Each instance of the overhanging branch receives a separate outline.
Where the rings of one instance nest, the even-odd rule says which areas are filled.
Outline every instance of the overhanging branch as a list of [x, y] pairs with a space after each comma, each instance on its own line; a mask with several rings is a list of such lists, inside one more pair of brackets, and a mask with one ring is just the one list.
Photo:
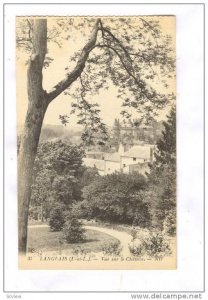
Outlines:
[[108, 45], [102, 45], [98, 44], [94, 46], [94, 48], [98, 47], [99, 48], [107, 48], [113, 51], [119, 58], [124, 68], [129, 76], [134, 79], [135, 82], [141, 89], [139, 81], [132, 73], [128, 68], [125, 63], [121, 55], [117, 50], [112, 47]]
[[98, 19], [94, 27], [90, 37], [88, 41], [84, 47], [76, 65], [73, 71], [67, 74], [65, 78], [56, 85], [53, 88], [48, 94], [47, 92], [47, 98], [49, 102], [50, 102], [63, 92], [65, 90], [79, 77], [83, 70], [85, 66], [85, 64], [90, 52], [94, 46], [96, 42], [99, 28], [99, 24], [100, 20]]

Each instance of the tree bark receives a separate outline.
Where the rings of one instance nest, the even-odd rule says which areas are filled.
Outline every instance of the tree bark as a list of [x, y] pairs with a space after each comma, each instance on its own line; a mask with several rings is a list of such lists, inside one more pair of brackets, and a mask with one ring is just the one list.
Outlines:
[[46, 93], [43, 89], [42, 84], [42, 72], [43, 64], [47, 48], [47, 19], [38, 19], [34, 21], [33, 42], [33, 50], [29, 61], [27, 79], [28, 101], [28, 108], [23, 132], [21, 138], [20, 150], [18, 160], [18, 230], [19, 254], [26, 254], [27, 240], [27, 231], [29, 207], [31, 192], [31, 188], [32, 182], [34, 161], [36, 156], [43, 119], [48, 105], [48, 101]]

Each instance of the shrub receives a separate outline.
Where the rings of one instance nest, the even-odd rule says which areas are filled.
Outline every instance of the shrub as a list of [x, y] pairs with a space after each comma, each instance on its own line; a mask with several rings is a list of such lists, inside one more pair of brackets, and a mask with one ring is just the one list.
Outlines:
[[130, 244], [129, 245], [129, 249], [130, 253], [136, 256], [139, 256], [143, 254], [144, 252], [144, 244], [142, 242], [136, 241], [138, 242], [134, 242]]
[[29, 212], [29, 217], [34, 220], [38, 220], [39, 212], [38, 207], [36, 206], [32, 207], [30, 207]]
[[171, 236], [174, 236], [176, 233], [176, 211], [174, 210], [170, 210], [168, 214], [167, 214], [163, 223], [163, 227], [164, 233], [166, 233]]
[[118, 255], [120, 254], [122, 250], [122, 246], [121, 246], [119, 241], [114, 241], [116, 242], [109, 242], [102, 245], [101, 248], [104, 255]]
[[67, 243], [75, 243], [79, 242], [84, 241], [85, 237], [85, 230], [82, 226], [82, 224], [77, 218], [73, 217], [72, 218], [67, 220], [64, 225], [63, 229], [63, 233], [64, 239], [65, 239]]
[[129, 246], [129, 251], [134, 255], [138, 256], [145, 255], [145, 254], [151, 257], [157, 258], [161, 258], [167, 255], [171, 254], [171, 252], [169, 244], [161, 233], [150, 233], [147, 237], [143, 237], [145, 238], [138, 240], [140, 239], [133, 240], [133, 241]]
[[[108, 222], [132, 224], [132, 222], [137, 212], [141, 216], [145, 215], [146, 218], [148, 218], [148, 207], [146, 203], [143, 202], [144, 198], [143, 191], [146, 187], [146, 178], [142, 175], [137, 173], [131, 174], [114, 173], [106, 176], [97, 176], [93, 182], [87, 186], [84, 187], [82, 191], [83, 193], [83, 199], [81, 208], [83, 212], [84, 217], [88, 219], [95, 218], [102, 221]], [[139, 217], [138, 221], [141, 226], [146, 226], [146, 219], [142, 221], [142, 217]]]
[[152, 257], [159, 258], [160, 256], [160, 258], [171, 253], [170, 247], [164, 236], [160, 233], [151, 233], [147, 239], [143, 240], [144, 247], [147, 254]]
[[56, 205], [51, 211], [50, 213], [49, 222], [50, 229], [53, 231], [58, 231], [62, 230], [65, 220], [64, 207], [61, 205]]
[[131, 231], [131, 233], [130, 233], [132, 237], [132, 240], [135, 240], [137, 237], [137, 231], [134, 227]]
[[76, 203], [72, 205], [70, 213], [70, 215], [77, 218], [78, 219], [84, 218], [85, 216], [83, 212], [82, 205], [83, 207], [83, 203], [81, 202], [76, 202]]
[[142, 228], [145, 228], [150, 226], [150, 215], [148, 211], [144, 211], [141, 213], [136, 213], [134, 217], [132, 225], [134, 226], [138, 226]]
[[73, 248], [72, 253], [72, 254], [77, 256], [81, 255], [82, 256], [87, 254], [91, 251], [87, 249], [82, 249], [82, 248], [78, 246], [79, 247]]

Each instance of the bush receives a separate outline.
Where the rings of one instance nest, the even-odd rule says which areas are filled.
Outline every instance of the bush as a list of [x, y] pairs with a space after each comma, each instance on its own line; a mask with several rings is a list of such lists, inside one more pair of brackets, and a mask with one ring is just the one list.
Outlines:
[[77, 219], [81, 219], [85, 217], [84, 213], [83, 212], [83, 208], [82, 210], [83, 203], [81, 202], [75, 202], [72, 206], [71, 208], [70, 215], [77, 218]]
[[138, 240], [140, 239], [133, 240], [133, 242], [129, 245], [129, 249], [132, 254], [138, 256], [145, 255], [145, 254], [151, 257], [157, 258], [161, 258], [167, 255], [171, 254], [171, 252], [169, 244], [161, 233], [151, 233], [146, 237], [145, 238]]
[[50, 229], [53, 231], [61, 231], [65, 222], [65, 220], [64, 207], [62, 205], [58, 205], [53, 208], [52, 209], [50, 213], [49, 222]]
[[122, 246], [121, 246], [119, 241], [115, 241], [117, 242], [109, 242], [105, 244], [102, 245], [101, 248], [104, 255], [118, 255], [120, 254], [122, 250]]
[[138, 242], [134, 242], [131, 244], [129, 244], [129, 249], [130, 253], [136, 256], [141, 256], [144, 252], [144, 244], [142, 242], [136, 241]]
[[145, 249], [146, 252], [149, 256], [157, 258], [162, 257], [166, 255], [171, 254], [171, 252], [169, 244], [165, 239], [165, 237], [160, 233], [151, 233], [147, 239], [143, 240], [144, 245]]
[[33, 220], [38, 220], [39, 212], [38, 207], [36, 206], [32, 207], [30, 207], [29, 212], [29, 217]]
[[63, 230], [63, 236], [67, 243], [75, 243], [79, 242], [84, 241], [85, 237], [85, 230], [82, 226], [82, 224], [77, 218], [73, 217], [72, 218], [67, 220], [64, 225]]
[[163, 223], [163, 227], [164, 233], [169, 234], [167, 235], [174, 236], [176, 233], [176, 211], [174, 210], [170, 210], [168, 214], [167, 214]]
[[150, 215], [148, 209], [143, 211], [141, 212], [143, 213], [137, 213], [139, 212], [135, 213], [135, 214], [132, 225], [134, 226], [138, 226], [142, 228], [144, 228], [149, 227], [151, 222], [150, 221]]
[[91, 251], [87, 249], [82, 249], [82, 248], [78, 246], [79, 247], [73, 248], [72, 253], [74, 255], [78, 256], [82, 256], [87, 254]]
[[132, 240], [135, 240], [137, 237], [137, 230], [134, 228], [133, 228], [130, 233], [132, 237]]
[[[128, 224], [132, 225], [135, 215], [138, 214], [138, 218], [134, 221], [144, 227], [145, 227], [149, 216], [149, 207], [144, 201], [144, 190], [147, 184], [146, 179], [143, 175], [137, 173], [131, 174], [114, 173], [104, 176], [97, 176], [95, 180], [89, 185], [84, 187], [82, 191], [83, 193], [83, 200], [80, 207], [83, 212], [83, 216], [88, 219], [96, 218], [101, 221], [117, 223]], [[145, 220], [141, 219], [145, 215]]]

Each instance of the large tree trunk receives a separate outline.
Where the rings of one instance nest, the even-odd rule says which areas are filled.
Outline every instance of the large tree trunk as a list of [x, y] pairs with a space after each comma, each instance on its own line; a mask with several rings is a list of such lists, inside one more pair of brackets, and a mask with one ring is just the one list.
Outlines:
[[47, 19], [34, 19], [33, 30], [33, 38], [32, 42], [33, 46], [28, 68], [28, 76], [27, 80], [28, 84], [28, 109], [25, 122], [24, 130], [22, 135], [19, 155], [18, 160], [18, 219], [19, 241], [19, 253], [25, 254], [27, 246], [27, 229], [29, 208], [31, 192], [31, 187], [33, 175], [33, 169], [35, 157], [36, 157], [40, 134], [45, 113], [50, 102], [54, 99], [73, 83], [80, 75], [85, 67], [85, 63], [96, 42], [99, 25], [99, 18], [96, 22], [88, 41], [84, 47], [75, 67], [71, 72], [67, 74], [65, 79], [61, 81], [53, 88], [51, 92], [47, 93], [43, 90], [42, 83], [42, 70], [45, 57], [47, 50]]
[[36, 156], [38, 144], [44, 116], [48, 105], [47, 95], [46, 94], [42, 87], [42, 72], [43, 64], [47, 48], [47, 23], [46, 19], [38, 19], [34, 21], [33, 42], [33, 50], [30, 58], [27, 77], [28, 85], [27, 87], [28, 91], [28, 108], [23, 132], [21, 138], [20, 150], [18, 160], [18, 226], [19, 234], [18, 238], [19, 242], [19, 253], [26, 253], [27, 241], [27, 230], [29, 207], [31, 192], [31, 186], [32, 182], [34, 161]]

